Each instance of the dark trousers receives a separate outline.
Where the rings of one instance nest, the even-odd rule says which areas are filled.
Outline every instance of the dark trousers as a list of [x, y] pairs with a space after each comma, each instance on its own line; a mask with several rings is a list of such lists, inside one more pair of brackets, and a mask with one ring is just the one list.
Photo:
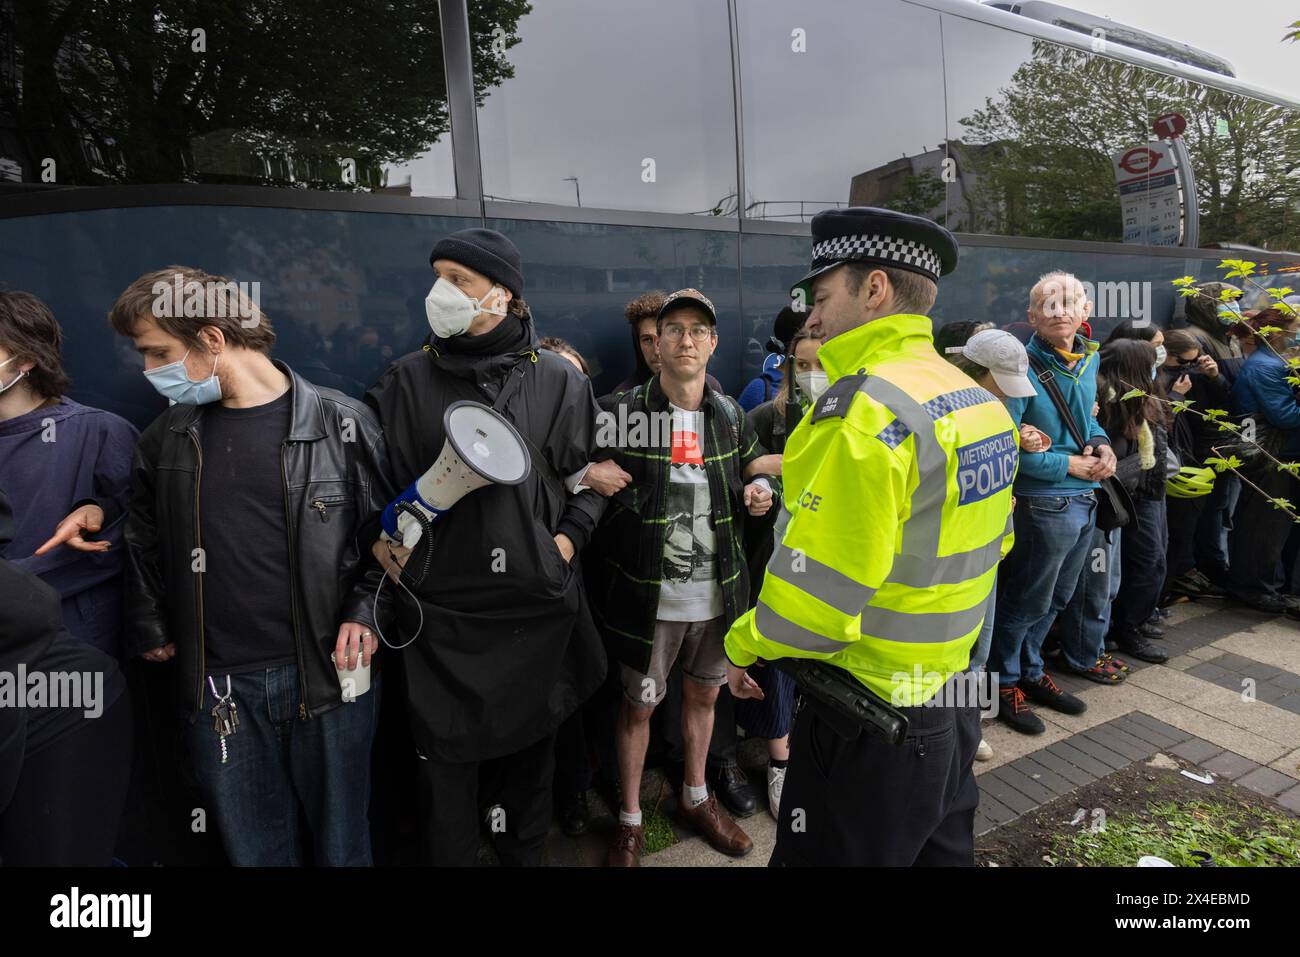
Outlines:
[[[329, 711], [305, 720], [298, 717], [301, 694], [296, 665], [285, 665], [231, 676], [231, 689], [241, 722], [236, 733], [226, 738], [226, 762], [208, 710], [215, 702], [205, 682], [205, 706], [185, 732], [191, 765], [210, 816], [218, 829], [232, 866], [303, 866], [307, 857], [301, 834], [304, 823], [310, 836], [311, 860], [316, 866], [370, 866], [372, 862], [368, 814], [371, 778], [371, 751], [382, 683], [377, 673], [373, 673], [371, 690]], [[217, 689], [224, 694], [225, 678], [216, 678]]]
[[1198, 566], [1195, 545], [1198, 526], [1209, 496], [1193, 498], [1170, 497], [1166, 499], [1168, 542], [1166, 553], [1166, 576], [1161, 595], [1168, 593], [1173, 582]]
[[1230, 562], [1230, 541], [1235, 525], [1235, 512], [1243, 492], [1243, 484], [1235, 474], [1225, 472], [1217, 475], [1212, 492], [1208, 495], [1199, 519], [1195, 539], [1196, 567], [1213, 581], [1226, 585], [1226, 571]]
[[1243, 490], [1232, 520], [1233, 528], [1230, 544], [1229, 580], [1232, 591], [1245, 595], [1277, 595], [1282, 591], [1284, 583], [1281, 567], [1282, 552], [1293, 524], [1285, 512], [1274, 508], [1264, 497], [1281, 497], [1296, 501], [1300, 489], [1295, 478], [1278, 471], [1270, 462], [1265, 465], [1252, 465], [1249, 470], [1243, 470], [1245, 477], [1256, 484], [1264, 494], [1248, 487]]
[[536, 866], [542, 863], [542, 854], [551, 819], [555, 737], [552, 733], [519, 752], [481, 762], [449, 763], [430, 757], [418, 761], [419, 795], [424, 824], [423, 862], [436, 866], [473, 866], [477, 860], [481, 811], [491, 805], [501, 805], [488, 822], [501, 863], [514, 866]]
[[841, 736], [821, 712], [821, 705], [809, 699], [795, 720], [788, 769], [780, 806], [777, 840], [770, 862], [772, 866], [815, 865], [858, 866], [972, 866], [974, 862], [974, 814], [980, 798], [971, 766], [981, 737], [977, 707], [900, 708], [910, 721], [905, 741], [897, 747], [865, 731], [850, 739]]
[[14, 791], [7, 805], [0, 811], [0, 866], [54, 866], [105, 867], [110, 865], [126, 799], [131, 769], [133, 720], [131, 700], [126, 692], [98, 718], [84, 720], [80, 727], [60, 736], [38, 751], [24, 756]]
[[580, 708], [561, 724], [554, 739], [555, 758], [554, 787], [557, 796], [583, 794], [591, 787], [592, 775], [585, 723], [584, 709]]
[[1129, 635], [1154, 615], [1166, 575], [1166, 562], [1168, 538], [1165, 499], [1147, 499], [1134, 497], [1135, 514], [1132, 521], [1122, 528], [1121, 573], [1118, 594], [1112, 609], [1112, 626], [1121, 637]]

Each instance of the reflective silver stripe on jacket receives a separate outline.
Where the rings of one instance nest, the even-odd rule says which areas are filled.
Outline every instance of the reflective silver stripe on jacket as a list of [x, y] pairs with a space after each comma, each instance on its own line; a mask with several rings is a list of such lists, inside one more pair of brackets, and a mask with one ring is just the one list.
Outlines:
[[953, 612], [921, 613], [905, 612], [870, 606], [863, 609], [860, 628], [862, 635], [902, 643], [944, 643], [962, 638], [979, 628], [983, 620], [987, 606], [987, 598], [969, 609]]
[[776, 548], [767, 566], [767, 572], [798, 587], [802, 592], [816, 598], [846, 615], [856, 616], [875, 591], [830, 566], [813, 559], [803, 552], [779, 543]]
[[1004, 538], [1013, 531], [1013, 520], [1009, 517], [1005, 529], [988, 543], [975, 549], [935, 558], [906, 554], [897, 555], [886, 581], [916, 588], [925, 588], [942, 584], [958, 584], [980, 577], [999, 563]]
[[836, 654], [848, 646], [846, 642], [835, 640], [803, 627], [781, 615], [760, 599], [756, 607], [755, 622], [760, 633], [765, 638], [795, 648], [815, 653]]

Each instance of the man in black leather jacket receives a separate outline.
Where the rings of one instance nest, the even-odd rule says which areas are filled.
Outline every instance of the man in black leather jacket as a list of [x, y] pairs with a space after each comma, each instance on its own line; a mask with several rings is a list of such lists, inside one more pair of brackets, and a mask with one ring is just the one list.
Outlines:
[[187, 267], [169, 267], [138, 278], [121, 294], [109, 317], [116, 331], [133, 339], [151, 384], [175, 403], [143, 432], [135, 454], [126, 535], [128, 550], [125, 643], [128, 652], [159, 663], [174, 657], [188, 752], [207, 806], [216, 819], [228, 857], [237, 865], [299, 865], [306, 857], [298, 835], [301, 815], [311, 836], [310, 860], [319, 865], [369, 865], [371, 858], [367, 820], [371, 748], [379, 688], [358, 694], [377, 645], [373, 595], [382, 575], [361, 532], [394, 494], [380, 464], [386, 457], [378, 423], [362, 402], [313, 384], [269, 356], [275, 334], [255, 303], [228, 280]]

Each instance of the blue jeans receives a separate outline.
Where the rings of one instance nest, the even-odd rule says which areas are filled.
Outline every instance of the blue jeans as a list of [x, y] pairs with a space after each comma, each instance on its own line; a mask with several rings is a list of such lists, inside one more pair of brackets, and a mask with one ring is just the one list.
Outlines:
[[1060, 645], [1063, 659], [1071, 669], [1087, 671], [1105, 651], [1105, 637], [1111, 624], [1111, 609], [1121, 584], [1121, 535], [1118, 529], [1106, 533], [1094, 527], [1088, 552], [1072, 594], [1060, 615]]
[[1043, 675], [1041, 648], [1048, 626], [1070, 599], [1089, 550], [1096, 513], [1096, 492], [1089, 490], [1073, 496], [1018, 495], [1014, 518], [1016, 543], [999, 570], [997, 612], [986, 670], [996, 675], [1000, 688], [1014, 686], [1022, 679], [1036, 683]]
[[[231, 691], [241, 720], [237, 732], [225, 739], [228, 761], [222, 764], [220, 741], [208, 712], [215, 702], [205, 680], [203, 710], [186, 731], [189, 754], [209, 818], [215, 819], [229, 861], [236, 866], [303, 866], [306, 854], [299, 836], [299, 814], [304, 817], [310, 836], [313, 862], [319, 866], [370, 866], [372, 862], [369, 834], [370, 754], [378, 708], [379, 676], [372, 672], [372, 689], [330, 711], [309, 719], [298, 720], [300, 696], [297, 666], [292, 664], [231, 676]], [[214, 679], [219, 693], [225, 694], [225, 677]]]
[[989, 596], [983, 624], [975, 645], [972, 650], [969, 666], [969, 670], [976, 674], [980, 673], [988, 659], [996, 615], [997, 597], [997, 580], [995, 575], [994, 584]]

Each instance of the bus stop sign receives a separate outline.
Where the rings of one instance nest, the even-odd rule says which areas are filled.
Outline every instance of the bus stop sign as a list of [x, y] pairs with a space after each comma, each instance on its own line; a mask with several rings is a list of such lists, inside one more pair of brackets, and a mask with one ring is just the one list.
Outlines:
[[1163, 138], [1177, 138], [1185, 131], [1187, 124], [1185, 118], [1177, 113], [1165, 113], [1154, 120], [1152, 128], [1156, 136]]

